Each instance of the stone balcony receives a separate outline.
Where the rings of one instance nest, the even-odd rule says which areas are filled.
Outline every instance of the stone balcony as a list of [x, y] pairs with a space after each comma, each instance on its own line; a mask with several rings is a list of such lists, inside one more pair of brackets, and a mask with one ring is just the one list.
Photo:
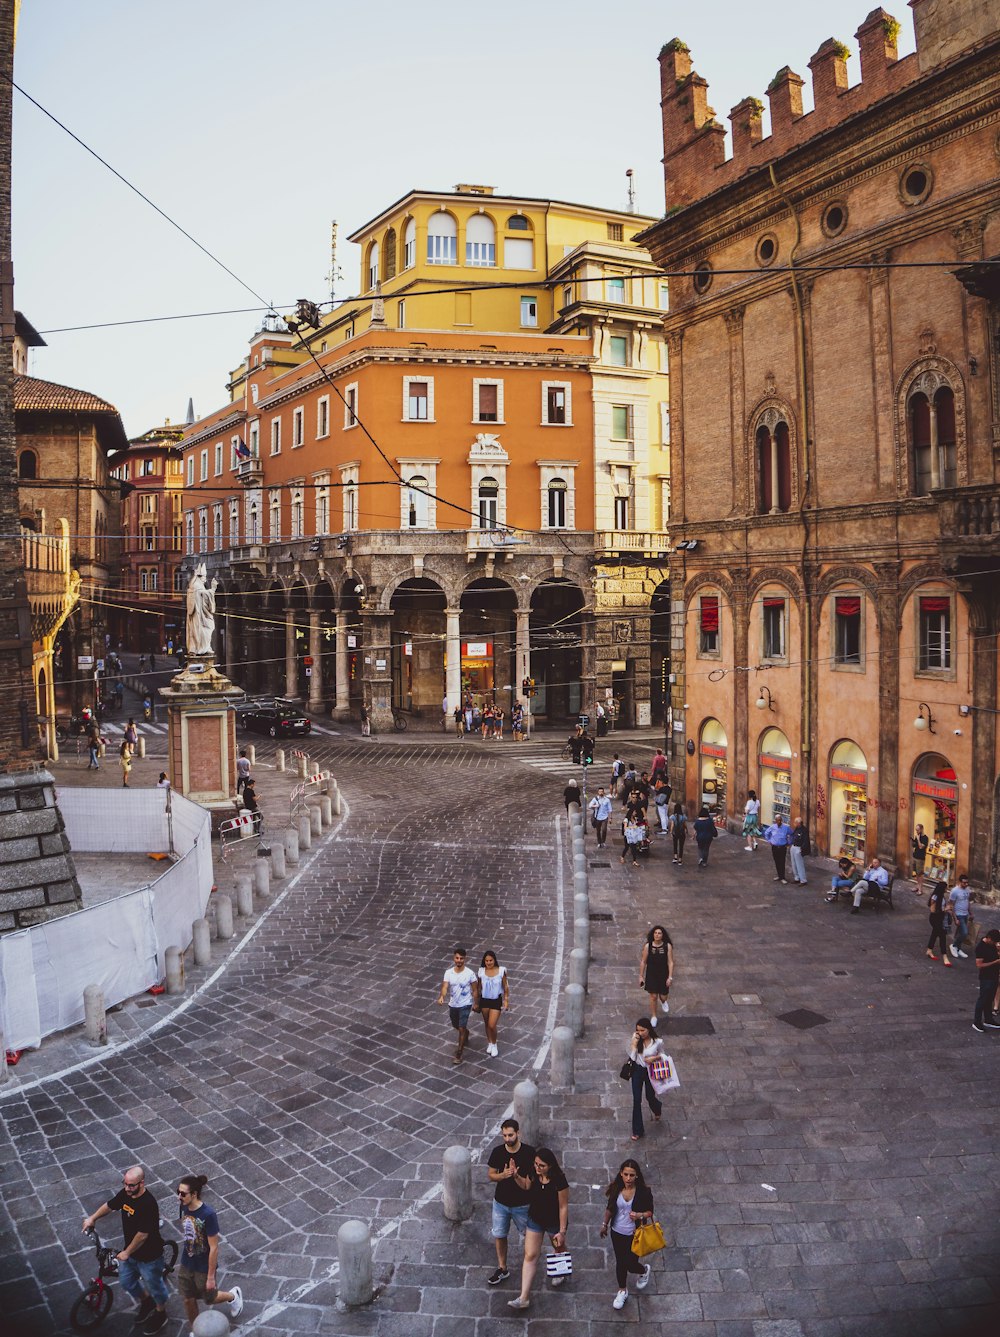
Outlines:
[[944, 566], [958, 576], [966, 571], [982, 572], [988, 568], [992, 574], [1000, 564], [1000, 486], [993, 483], [975, 486], [935, 490], [931, 495], [937, 504], [939, 524], [939, 548]]
[[69, 533], [53, 535], [24, 530], [22, 534], [22, 554], [34, 636], [40, 640], [55, 633], [78, 601], [80, 582], [79, 574], [71, 569]]
[[594, 536], [596, 554], [600, 557], [616, 554], [666, 557], [670, 550], [670, 540], [667, 531], [616, 531], [597, 531]]
[[251, 486], [260, 485], [263, 480], [263, 461], [256, 457], [239, 460], [236, 471], [239, 482], [245, 486]]

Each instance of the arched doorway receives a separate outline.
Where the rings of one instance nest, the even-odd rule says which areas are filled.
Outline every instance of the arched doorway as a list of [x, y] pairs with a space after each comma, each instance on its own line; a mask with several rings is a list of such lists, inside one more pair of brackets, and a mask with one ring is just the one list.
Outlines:
[[460, 602], [461, 616], [460, 620], [462, 665], [461, 678], [463, 702], [469, 695], [475, 704], [498, 703], [508, 717], [514, 700], [520, 696], [520, 686], [515, 679], [516, 594], [511, 587], [499, 579], [482, 578], [474, 581], [463, 591]]
[[928, 873], [945, 879], [952, 885], [955, 868], [959, 789], [956, 772], [944, 756], [934, 753], [925, 753], [918, 759], [913, 769], [911, 788], [912, 819], [914, 826], [918, 823], [922, 824], [930, 842], [928, 850]]
[[357, 577], [350, 575], [341, 583], [339, 608], [344, 617], [345, 650], [347, 661], [347, 674], [349, 686], [349, 706], [357, 708], [363, 702], [362, 663], [363, 657], [361, 651], [363, 640], [361, 614], [361, 601], [365, 589]]
[[530, 613], [531, 676], [535, 677], [537, 694], [531, 713], [544, 716], [551, 721], [575, 717], [581, 709], [582, 634], [584, 598], [581, 588], [567, 580], [549, 580], [537, 587], [532, 595]]
[[260, 633], [258, 640], [260, 668], [259, 682], [261, 690], [272, 695], [284, 695], [285, 638], [284, 591], [280, 584], [274, 584], [264, 594], [258, 626]]
[[717, 821], [724, 820], [727, 814], [728, 767], [728, 739], [725, 729], [717, 719], [710, 717], [702, 724], [699, 746], [699, 805], [708, 807], [710, 813]]
[[663, 581], [656, 587], [651, 598], [650, 627], [650, 694], [652, 718], [655, 722], [668, 729], [667, 711], [670, 701], [669, 677], [671, 669], [670, 634], [670, 587], [668, 581]]
[[846, 856], [863, 865], [867, 862], [867, 848], [868, 766], [865, 753], [854, 741], [845, 739], [837, 743], [831, 751], [829, 774], [830, 786], [829, 809], [829, 852], [833, 857]]
[[761, 736], [758, 749], [759, 777], [758, 793], [761, 805], [761, 818], [763, 826], [769, 824], [780, 814], [786, 823], [790, 823], [791, 799], [791, 747], [785, 734], [779, 729], [771, 727], [765, 730]]
[[[319, 580], [313, 594], [313, 606], [318, 615], [319, 623], [319, 661], [310, 666], [312, 670], [309, 695], [311, 699], [319, 695], [325, 704], [334, 699], [336, 675], [336, 602], [333, 588], [327, 580]], [[312, 691], [313, 683], [318, 682], [319, 688], [318, 694]]]
[[292, 639], [289, 645], [286, 619], [285, 646], [285, 679], [284, 692], [287, 696], [298, 698], [304, 694], [306, 659], [309, 653], [309, 592], [304, 582], [297, 580], [288, 593], [288, 608], [292, 614]]
[[402, 582], [392, 594], [390, 604], [393, 615], [391, 640], [392, 702], [400, 710], [439, 716], [444, 691], [445, 674], [446, 598], [440, 586], [429, 578], [412, 578]]

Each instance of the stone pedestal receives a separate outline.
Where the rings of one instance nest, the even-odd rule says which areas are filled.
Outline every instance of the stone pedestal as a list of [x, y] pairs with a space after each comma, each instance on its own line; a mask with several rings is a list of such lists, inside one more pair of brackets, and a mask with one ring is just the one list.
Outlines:
[[49, 772], [39, 769], [21, 773], [11, 773], [0, 776], [0, 933], [30, 927], [81, 908], [81, 895], [61, 815], [56, 805], [54, 779]]
[[236, 757], [235, 706], [246, 694], [217, 670], [212, 659], [207, 657], [201, 661], [192, 661], [158, 693], [167, 705], [169, 775], [174, 790], [211, 811], [213, 818], [213, 829], [235, 813], [233, 801], [236, 791]]
[[368, 707], [373, 733], [391, 733], [393, 729], [391, 654], [391, 614], [365, 611], [363, 615], [364, 623], [363, 656], [363, 679], [365, 698]]

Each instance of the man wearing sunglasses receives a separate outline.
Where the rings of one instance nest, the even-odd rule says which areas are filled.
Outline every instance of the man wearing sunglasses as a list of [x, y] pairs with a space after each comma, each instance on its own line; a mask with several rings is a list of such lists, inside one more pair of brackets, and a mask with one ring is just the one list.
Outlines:
[[144, 1323], [143, 1332], [149, 1334], [157, 1332], [167, 1323], [166, 1308], [168, 1293], [164, 1278], [163, 1242], [159, 1230], [160, 1216], [157, 1201], [146, 1188], [143, 1168], [135, 1164], [124, 1172], [122, 1189], [83, 1221], [83, 1232], [91, 1231], [97, 1221], [113, 1212], [122, 1212], [123, 1248], [117, 1255], [121, 1287], [140, 1305], [135, 1320], [137, 1325]]

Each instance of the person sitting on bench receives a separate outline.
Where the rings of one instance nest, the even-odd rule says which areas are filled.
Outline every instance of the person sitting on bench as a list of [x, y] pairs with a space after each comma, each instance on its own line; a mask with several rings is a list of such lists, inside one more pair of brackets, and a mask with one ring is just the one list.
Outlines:
[[862, 896], [870, 892], [878, 896], [882, 890], [887, 888], [890, 880], [888, 872], [882, 867], [879, 857], [873, 857], [870, 864], [854, 888], [852, 914], [860, 913], [860, 904]]
[[838, 861], [839, 874], [832, 876], [830, 894], [825, 898], [828, 903], [837, 901], [840, 891], [851, 891], [855, 886], [860, 878], [860, 874], [849, 857], [841, 857]]

